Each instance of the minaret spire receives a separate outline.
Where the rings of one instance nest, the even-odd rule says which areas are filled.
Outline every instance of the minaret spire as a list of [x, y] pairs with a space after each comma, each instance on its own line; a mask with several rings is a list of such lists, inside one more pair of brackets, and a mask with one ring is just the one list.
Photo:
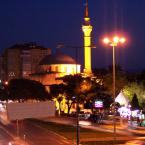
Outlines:
[[88, 0], [86, 0], [85, 9], [84, 24], [85, 25], [90, 25], [90, 21], [88, 7]]
[[84, 33], [84, 73], [90, 74], [92, 73], [91, 64], [91, 37], [92, 27], [90, 21], [88, 9], [88, 0], [86, 0], [85, 10], [84, 23], [82, 27], [82, 29]]
[[88, 8], [88, 0], [86, 0], [86, 4], [85, 13], [85, 18], [88, 18], [89, 17]]

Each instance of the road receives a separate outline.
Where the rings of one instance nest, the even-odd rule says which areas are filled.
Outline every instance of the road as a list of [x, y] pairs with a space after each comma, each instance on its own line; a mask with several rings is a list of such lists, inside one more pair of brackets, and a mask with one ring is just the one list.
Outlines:
[[8, 132], [6, 132], [8, 131], [4, 129], [6, 128], [2, 128], [4, 127], [0, 125], [0, 145], [4, 145], [9, 144], [7, 143], [13, 140], [13, 139], [12, 135]]
[[[27, 142], [28, 144], [29, 145], [71, 145], [75, 144], [69, 141], [63, 137], [57, 134], [39, 126], [27, 120], [25, 120], [19, 122], [19, 130], [17, 130], [17, 123], [15, 122], [11, 123], [7, 125], [7, 129], [13, 134], [14, 134], [16, 137], [18, 132], [21, 139], [23, 139], [25, 143], [24, 145], [26, 145]], [[79, 126], [86, 128], [94, 130], [98, 130], [108, 132], [106, 131], [111, 132], [113, 131], [112, 126], [113, 125], [97, 125], [93, 124], [88, 126], [81, 125]], [[54, 122], [52, 121], [57, 122], [62, 124], [75, 124], [77, 120], [65, 118], [54, 118], [50, 119], [50, 117], [48, 120]], [[126, 139], [124, 136], [123, 139], [124, 140], [129, 140], [133, 138], [135, 138], [135, 136], [132, 136], [132, 132], [127, 129], [119, 128], [121, 127], [117, 126], [117, 131], [118, 133], [126, 135]], [[46, 120], [44, 119], [46, 122], [47, 120], [46, 118]], [[21, 145], [23, 144], [19, 144], [17, 145]], [[136, 132], [138, 131], [137, 129]], [[120, 137], [119, 140], [121, 139]], [[6, 136], [5, 138], [7, 138]], [[143, 133], [143, 130], [142, 131]], [[104, 138], [103, 139], [104, 141]]]
[[[19, 135], [23, 140], [30, 145], [70, 145], [70, 144], [72, 145], [72, 143], [68, 141], [68, 140], [61, 136], [51, 131], [46, 130], [48, 129], [41, 128], [41, 127], [26, 120], [24, 121], [19, 122]], [[8, 130], [14, 134], [17, 135], [18, 131], [17, 128], [16, 121], [15, 123], [9, 124], [7, 127]]]

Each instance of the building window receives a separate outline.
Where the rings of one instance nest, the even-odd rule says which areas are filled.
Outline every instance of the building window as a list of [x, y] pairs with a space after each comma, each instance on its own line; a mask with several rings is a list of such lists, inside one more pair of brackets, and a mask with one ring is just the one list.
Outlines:
[[15, 76], [15, 73], [13, 72], [9, 72], [8, 76], [11, 77]]

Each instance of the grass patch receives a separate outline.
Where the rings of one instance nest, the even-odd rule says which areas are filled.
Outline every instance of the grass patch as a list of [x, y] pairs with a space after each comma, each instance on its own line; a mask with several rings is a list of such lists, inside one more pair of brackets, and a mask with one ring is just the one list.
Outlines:
[[[113, 145], [115, 143], [112, 141], [99, 141], [95, 142], [81, 142], [82, 145]], [[125, 143], [125, 141], [121, 141], [117, 140], [116, 143], [117, 144], [119, 145], [120, 143], [120, 145]]]

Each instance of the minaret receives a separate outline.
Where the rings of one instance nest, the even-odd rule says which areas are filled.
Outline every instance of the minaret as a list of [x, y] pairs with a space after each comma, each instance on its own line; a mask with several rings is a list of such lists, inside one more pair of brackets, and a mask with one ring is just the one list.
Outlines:
[[88, 0], [86, 0], [85, 14], [84, 19], [84, 24], [82, 25], [82, 29], [84, 33], [84, 73], [92, 74], [90, 73], [92, 73], [91, 64], [91, 35], [92, 27], [91, 25], [89, 16], [88, 11]]

